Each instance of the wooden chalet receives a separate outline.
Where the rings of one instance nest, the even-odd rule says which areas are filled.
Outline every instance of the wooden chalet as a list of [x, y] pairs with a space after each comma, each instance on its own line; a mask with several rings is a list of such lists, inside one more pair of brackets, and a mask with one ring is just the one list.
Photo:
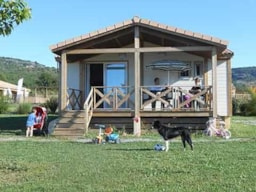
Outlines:
[[[140, 135], [142, 128], [156, 118], [174, 124], [185, 124], [195, 126], [203, 126], [209, 117], [222, 117], [228, 126], [232, 113], [231, 96], [232, 85], [231, 74], [231, 59], [234, 53], [227, 48], [228, 42], [218, 38], [166, 25], [139, 17], [135, 17], [129, 20], [55, 44], [51, 48], [52, 52], [56, 54], [60, 72], [59, 105], [60, 119], [53, 134], [60, 135], [82, 135], [87, 132], [89, 127], [93, 127], [94, 124], [114, 124], [121, 128], [129, 124], [135, 135]], [[190, 94], [189, 90], [194, 84], [194, 77], [199, 77], [203, 88], [201, 92], [196, 94]], [[152, 92], [150, 88], [154, 86], [154, 77], [160, 77], [160, 85], [163, 89], [159, 92]], [[190, 99], [184, 99], [188, 93]], [[156, 107], [151, 107], [154, 102]]]

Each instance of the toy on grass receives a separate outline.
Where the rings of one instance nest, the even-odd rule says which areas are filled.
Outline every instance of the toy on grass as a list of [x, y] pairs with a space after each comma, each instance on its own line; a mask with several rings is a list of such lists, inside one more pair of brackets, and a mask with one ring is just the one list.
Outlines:
[[154, 146], [154, 150], [159, 151], [165, 151], [165, 146], [164, 146], [160, 144], [157, 144]]
[[105, 138], [106, 142], [109, 142], [120, 143], [120, 141], [119, 134], [113, 132], [113, 128], [111, 127], [107, 127], [105, 130]]
[[93, 137], [92, 142], [96, 144], [100, 144], [103, 143], [103, 136], [104, 134], [102, 130], [103, 129], [105, 128], [105, 125], [98, 124], [94, 125], [99, 129], [99, 131], [98, 135], [94, 138]]
[[[119, 134], [115, 133], [113, 133], [113, 128], [109, 126], [109, 127], [106, 128], [106, 126], [101, 124], [95, 124], [96, 127], [99, 128], [99, 133], [96, 137], [96, 138], [93, 139], [93, 143], [98, 144], [102, 144], [102, 143], [104, 144], [105, 142], [120, 143], [120, 139]], [[105, 129], [103, 133], [102, 129]]]

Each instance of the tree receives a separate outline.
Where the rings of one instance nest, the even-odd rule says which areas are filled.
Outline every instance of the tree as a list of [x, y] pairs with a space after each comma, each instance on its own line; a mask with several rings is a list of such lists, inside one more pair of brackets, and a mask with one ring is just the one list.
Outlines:
[[57, 85], [57, 76], [55, 76], [52, 74], [48, 72], [44, 72], [39, 75], [37, 80], [36, 81], [36, 85], [40, 87], [56, 87]]
[[25, 20], [27, 20], [31, 18], [31, 10], [26, 3], [22, 0], [0, 0], [0, 35], [6, 36], [7, 35], [11, 34], [12, 31], [15, 25], [19, 25], [21, 23]]
[[4, 73], [0, 73], [0, 80], [5, 81], [7, 81], [7, 79]]

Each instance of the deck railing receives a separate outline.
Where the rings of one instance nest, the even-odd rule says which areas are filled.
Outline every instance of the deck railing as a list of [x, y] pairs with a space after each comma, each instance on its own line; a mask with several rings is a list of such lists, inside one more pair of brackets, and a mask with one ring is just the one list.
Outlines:
[[94, 103], [94, 109], [105, 109], [114, 110], [129, 109], [133, 109], [134, 107], [134, 103], [132, 97], [134, 97], [134, 88], [132, 87], [127, 86], [117, 87], [105, 87], [95, 86], [97, 87], [93, 87]]
[[93, 114], [93, 89], [91, 89], [84, 104], [85, 116], [85, 133], [89, 133], [88, 132], [89, 125]]
[[[157, 92], [151, 91], [149, 86], [141, 86], [140, 89], [140, 101], [141, 99], [140, 108], [141, 111], [176, 111], [174, 112], [181, 111], [185, 112], [188, 111], [212, 111], [212, 86], [203, 87], [202, 91], [194, 95], [190, 93], [188, 87], [181, 86], [177, 87], [173, 86], [162, 88], [162, 91]], [[92, 117], [95, 110], [106, 110], [110, 111], [129, 110], [134, 110], [134, 87], [125, 86], [121, 87], [110, 87], [98, 86], [92, 88], [86, 98], [86, 99], [83, 105], [80, 101], [82, 91], [75, 89], [69, 89], [67, 97], [68, 101], [66, 105], [72, 107], [69, 109], [74, 110], [78, 107], [85, 110], [85, 133], [87, 133], [90, 122]]]
[[[212, 111], [212, 86], [207, 86], [203, 87], [202, 91], [196, 94], [189, 93], [189, 87], [183, 86], [177, 86], [163, 87], [162, 91], [156, 92], [150, 90], [150, 86], [140, 86], [140, 110], [143, 111], [157, 110], [160, 111], [192, 111], [190, 110]], [[77, 90], [72, 90], [68, 98], [71, 109], [75, 111], [76, 105], [82, 109], [88, 110], [87, 112], [98, 110], [118, 111], [121, 110], [134, 110], [134, 87], [125, 86], [121, 87], [111, 87], [97, 86], [92, 88], [90, 92], [87, 96], [84, 104], [80, 104], [81, 91]]]
[[203, 110], [208, 111], [212, 110], [212, 97], [211, 99], [212, 91], [212, 87], [210, 86], [206, 86], [202, 88], [202, 91], [196, 94], [191, 94], [188, 89], [192, 87], [180, 86], [167, 86], [169, 87], [158, 86], [158, 90], [163, 90], [161, 91], [151, 91], [149, 86], [142, 86], [141, 89], [141, 110], [161, 110], [180, 111], [180, 110], [184, 111], [185, 110], [191, 111], [192, 110]]
[[82, 109], [82, 104], [81, 100], [82, 92], [81, 90], [69, 88], [67, 91], [67, 107], [72, 110]]

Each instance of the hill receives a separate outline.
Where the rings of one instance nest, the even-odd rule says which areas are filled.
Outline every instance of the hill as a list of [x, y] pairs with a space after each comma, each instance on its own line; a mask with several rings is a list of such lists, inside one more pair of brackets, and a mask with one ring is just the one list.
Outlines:
[[37, 62], [35, 62], [24, 60], [13, 58], [4, 57], [0, 57], [0, 80], [6, 81], [10, 83], [17, 84], [17, 83], [20, 78], [24, 78], [24, 87], [31, 88], [35, 88], [36, 86], [37, 88], [36, 83], [41, 75], [47, 73], [50, 77], [58, 79], [57, 78], [58, 74], [57, 73], [57, 69], [53, 67], [48, 67]]
[[[18, 80], [23, 77], [24, 79], [24, 86], [28, 88], [32, 88], [36, 87], [36, 83], [38, 79], [42, 73], [47, 73], [57, 80], [58, 72], [57, 74], [57, 69], [53, 67], [48, 67], [37, 62], [30, 61], [13, 58], [4, 57], [0, 57], [0, 80], [8, 81], [9, 82], [15, 84], [17, 84]], [[249, 86], [256, 83], [256, 67], [241, 67], [239, 68], [233, 68], [232, 70], [232, 74], [233, 84], [236, 86]]]
[[232, 76], [233, 82], [235, 85], [242, 84], [246, 86], [248, 86], [252, 85], [256, 83], [256, 67], [243, 67], [239, 68], [233, 68], [232, 71]]

